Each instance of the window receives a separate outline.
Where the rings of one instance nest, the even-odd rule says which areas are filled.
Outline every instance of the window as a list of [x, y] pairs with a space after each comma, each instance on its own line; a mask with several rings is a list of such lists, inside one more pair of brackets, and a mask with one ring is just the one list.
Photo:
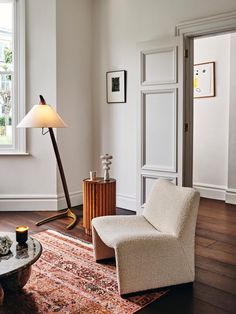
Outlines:
[[24, 25], [24, 0], [0, 0], [0, 154], [18, 154], [25, 153], [25, 131], [21, 129], [17, 129], [16, 126], [24, 115], [24, 98], [25, 74], [25, 61], [24, 34], [25, 30]]

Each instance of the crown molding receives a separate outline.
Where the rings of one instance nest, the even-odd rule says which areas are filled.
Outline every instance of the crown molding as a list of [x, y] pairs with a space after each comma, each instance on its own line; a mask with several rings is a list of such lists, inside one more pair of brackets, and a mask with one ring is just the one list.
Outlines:
[[176, 25], [175, 30], [175, 35], [177, 36], [182, 35], [186, 36], [191, 37], [195, 35], [205, 35], [214, 33], [219, 32], [224, 32], [236, 30], [236, 11], [232, 11], [234, 12], [228, 12], [216, 15], [182, 22]]

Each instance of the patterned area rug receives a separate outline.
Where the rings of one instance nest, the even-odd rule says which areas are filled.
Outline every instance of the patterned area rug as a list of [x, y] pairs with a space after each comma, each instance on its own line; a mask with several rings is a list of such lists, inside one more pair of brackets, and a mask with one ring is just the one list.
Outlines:
[[43, 251], [41, 258], [33, 265], [31, 278], [22, 291], [13, 295], [7, 295], [4, 301], [4, 306], [0, 310], [0, 314], [25, 314], [48, 313], [79, 314], [77, 313], [96, 314], [127, 314], [134, 313], [162, 296], [166, 292], [155, 292], [137, 295], [124, 299], [119, 296], [116, 278], [116, 270], [114, 264], [98, 264], [94, 261], [92, 249], [92, 245], [70, 237], [66, 236], [54, 231], [46, 230], [33, 236], [42, 243]]

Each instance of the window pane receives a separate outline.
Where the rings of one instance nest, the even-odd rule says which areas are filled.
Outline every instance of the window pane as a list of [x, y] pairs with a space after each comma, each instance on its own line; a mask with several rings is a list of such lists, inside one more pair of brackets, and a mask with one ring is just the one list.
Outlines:
[[1, 74], [0, 77], [0, 144], [9, 145], [13, 144], [12, 143], [12, 75], [8, 74]]
[[13, 141], [12, 135], [13, 107], [13, 81], [14, 77], [13, 58], [13, 18], [13, 6], [11, 2], [0, 1], [0, 145], [12, 145]]

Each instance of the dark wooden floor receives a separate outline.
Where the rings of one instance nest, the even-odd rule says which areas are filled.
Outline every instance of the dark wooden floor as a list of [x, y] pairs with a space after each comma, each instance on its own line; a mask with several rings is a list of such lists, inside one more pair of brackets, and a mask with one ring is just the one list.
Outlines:
[[[196, 239], [196, 280], [193, 286], [173, 287], [168, 294], [138, 313], [173, 314], [213, 314], [236, 313], [236, 206], [224, 204], [224, 202], [206, 199], [202, 199], [200, 206], [197, 224]], [[72, 231], [65, 231], [66, 219], [62, 219], [39, 227], [34, 226], [35, 221], [48, 216], [49, 212], [0, 212], [0, 231], [14, 231], [15, 226], [25, 224], [29, 226], [32, 233], [38, 232], [44, 229], [53, 229], [91, 242], [91, 238], [85, 235], [82, 226], [82, 207], [77, 207], [75, 211], [80, 221]], [[118, 214], [132, 214], [132, 212], [120, 209], [116, 209]]]

